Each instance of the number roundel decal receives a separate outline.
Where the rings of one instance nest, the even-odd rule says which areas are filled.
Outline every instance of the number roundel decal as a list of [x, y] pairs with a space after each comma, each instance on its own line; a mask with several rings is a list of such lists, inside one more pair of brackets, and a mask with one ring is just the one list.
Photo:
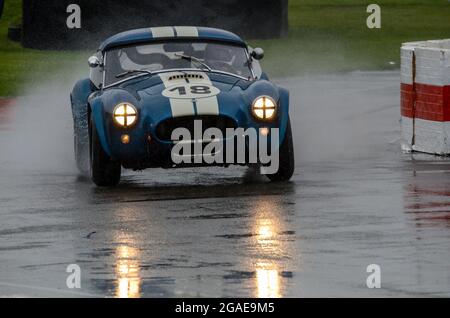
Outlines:
[[169, 98], [184, 99], [194, 99], [205, 98], [215, 96], [219, 94], [220, 90], [214, 86], [203, 84], [180, 84], [176, 85], [166, 88], [162, 93], [162, 95]]

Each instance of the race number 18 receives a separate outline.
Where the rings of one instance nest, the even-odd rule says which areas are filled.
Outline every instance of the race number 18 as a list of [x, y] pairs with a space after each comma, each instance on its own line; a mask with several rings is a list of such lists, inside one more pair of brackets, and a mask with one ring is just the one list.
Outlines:
[[[196, 86], [191, 86], [189, 87], [191, 95], [192, 94], [210, 94], [211, 92], [209, 86], [194, 85]], [[178, 92], [178, 94], [181, 95], [185, 95], [187, 94], [186, 90], [186, 86], [179, 86], [169, 90], [171, 92], [179, 91]]]
[[210, 85], [188, 84], [178, 85], [169, 87], [162, 92], [162, 95], [169, 98], [187, 99], [192, 98], [200, 98], [211, 97], [219, 94], [221, 92], [215, 87]]

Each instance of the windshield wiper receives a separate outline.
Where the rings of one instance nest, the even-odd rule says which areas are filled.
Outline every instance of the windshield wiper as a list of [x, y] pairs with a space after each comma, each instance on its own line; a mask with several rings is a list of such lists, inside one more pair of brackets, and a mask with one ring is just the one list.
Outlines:
[[201, 65], [209, 71], [212, 71], [212, 68], [205, 63], [203, 62], [199, 59], [193, 56], [183, 54], [175, 53], [175, 56], [179, 57], [183, 59], [185, 59], [189, 61], [193, 61], [196, 62]]
[[154, 74], [153, 72], [148, 70], [142, 69], [136, 69], [132, 70], [128, 70], [122, 73], [117, 74], [115, 77], [117, 78], [121, 78], [126, 76], [129, 75], [136, 73], [140, 73], [152, 75]]

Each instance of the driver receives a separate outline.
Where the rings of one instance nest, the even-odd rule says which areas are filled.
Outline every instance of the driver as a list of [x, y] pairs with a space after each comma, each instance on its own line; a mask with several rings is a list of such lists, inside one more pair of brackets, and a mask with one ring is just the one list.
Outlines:
[[233, 73], [237, 73], [233, 65], [235, 61], [235, 57], [230, 50], [222, 46], [218, 46], [212, 43], [208, 43], [205, 49], [204, 55], [204, 59], [205, 63], [209, 65], [210, 67], [214, 69]]

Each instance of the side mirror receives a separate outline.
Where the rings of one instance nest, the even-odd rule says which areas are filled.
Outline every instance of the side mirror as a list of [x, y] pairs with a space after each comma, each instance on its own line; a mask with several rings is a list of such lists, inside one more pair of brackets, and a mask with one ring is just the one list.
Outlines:
[[101, 63], [98, 57], [94, 55], [95, 56], [91, 56], [88, 60], [89, 67], [94, 68], [95, 68], [101, 65]]
[[264, 55], [264, 50], [261, 48], [255, 48], [251, 53], [251, 57], [255, 59], [255, 60], [259, 60], [263, 59]]

